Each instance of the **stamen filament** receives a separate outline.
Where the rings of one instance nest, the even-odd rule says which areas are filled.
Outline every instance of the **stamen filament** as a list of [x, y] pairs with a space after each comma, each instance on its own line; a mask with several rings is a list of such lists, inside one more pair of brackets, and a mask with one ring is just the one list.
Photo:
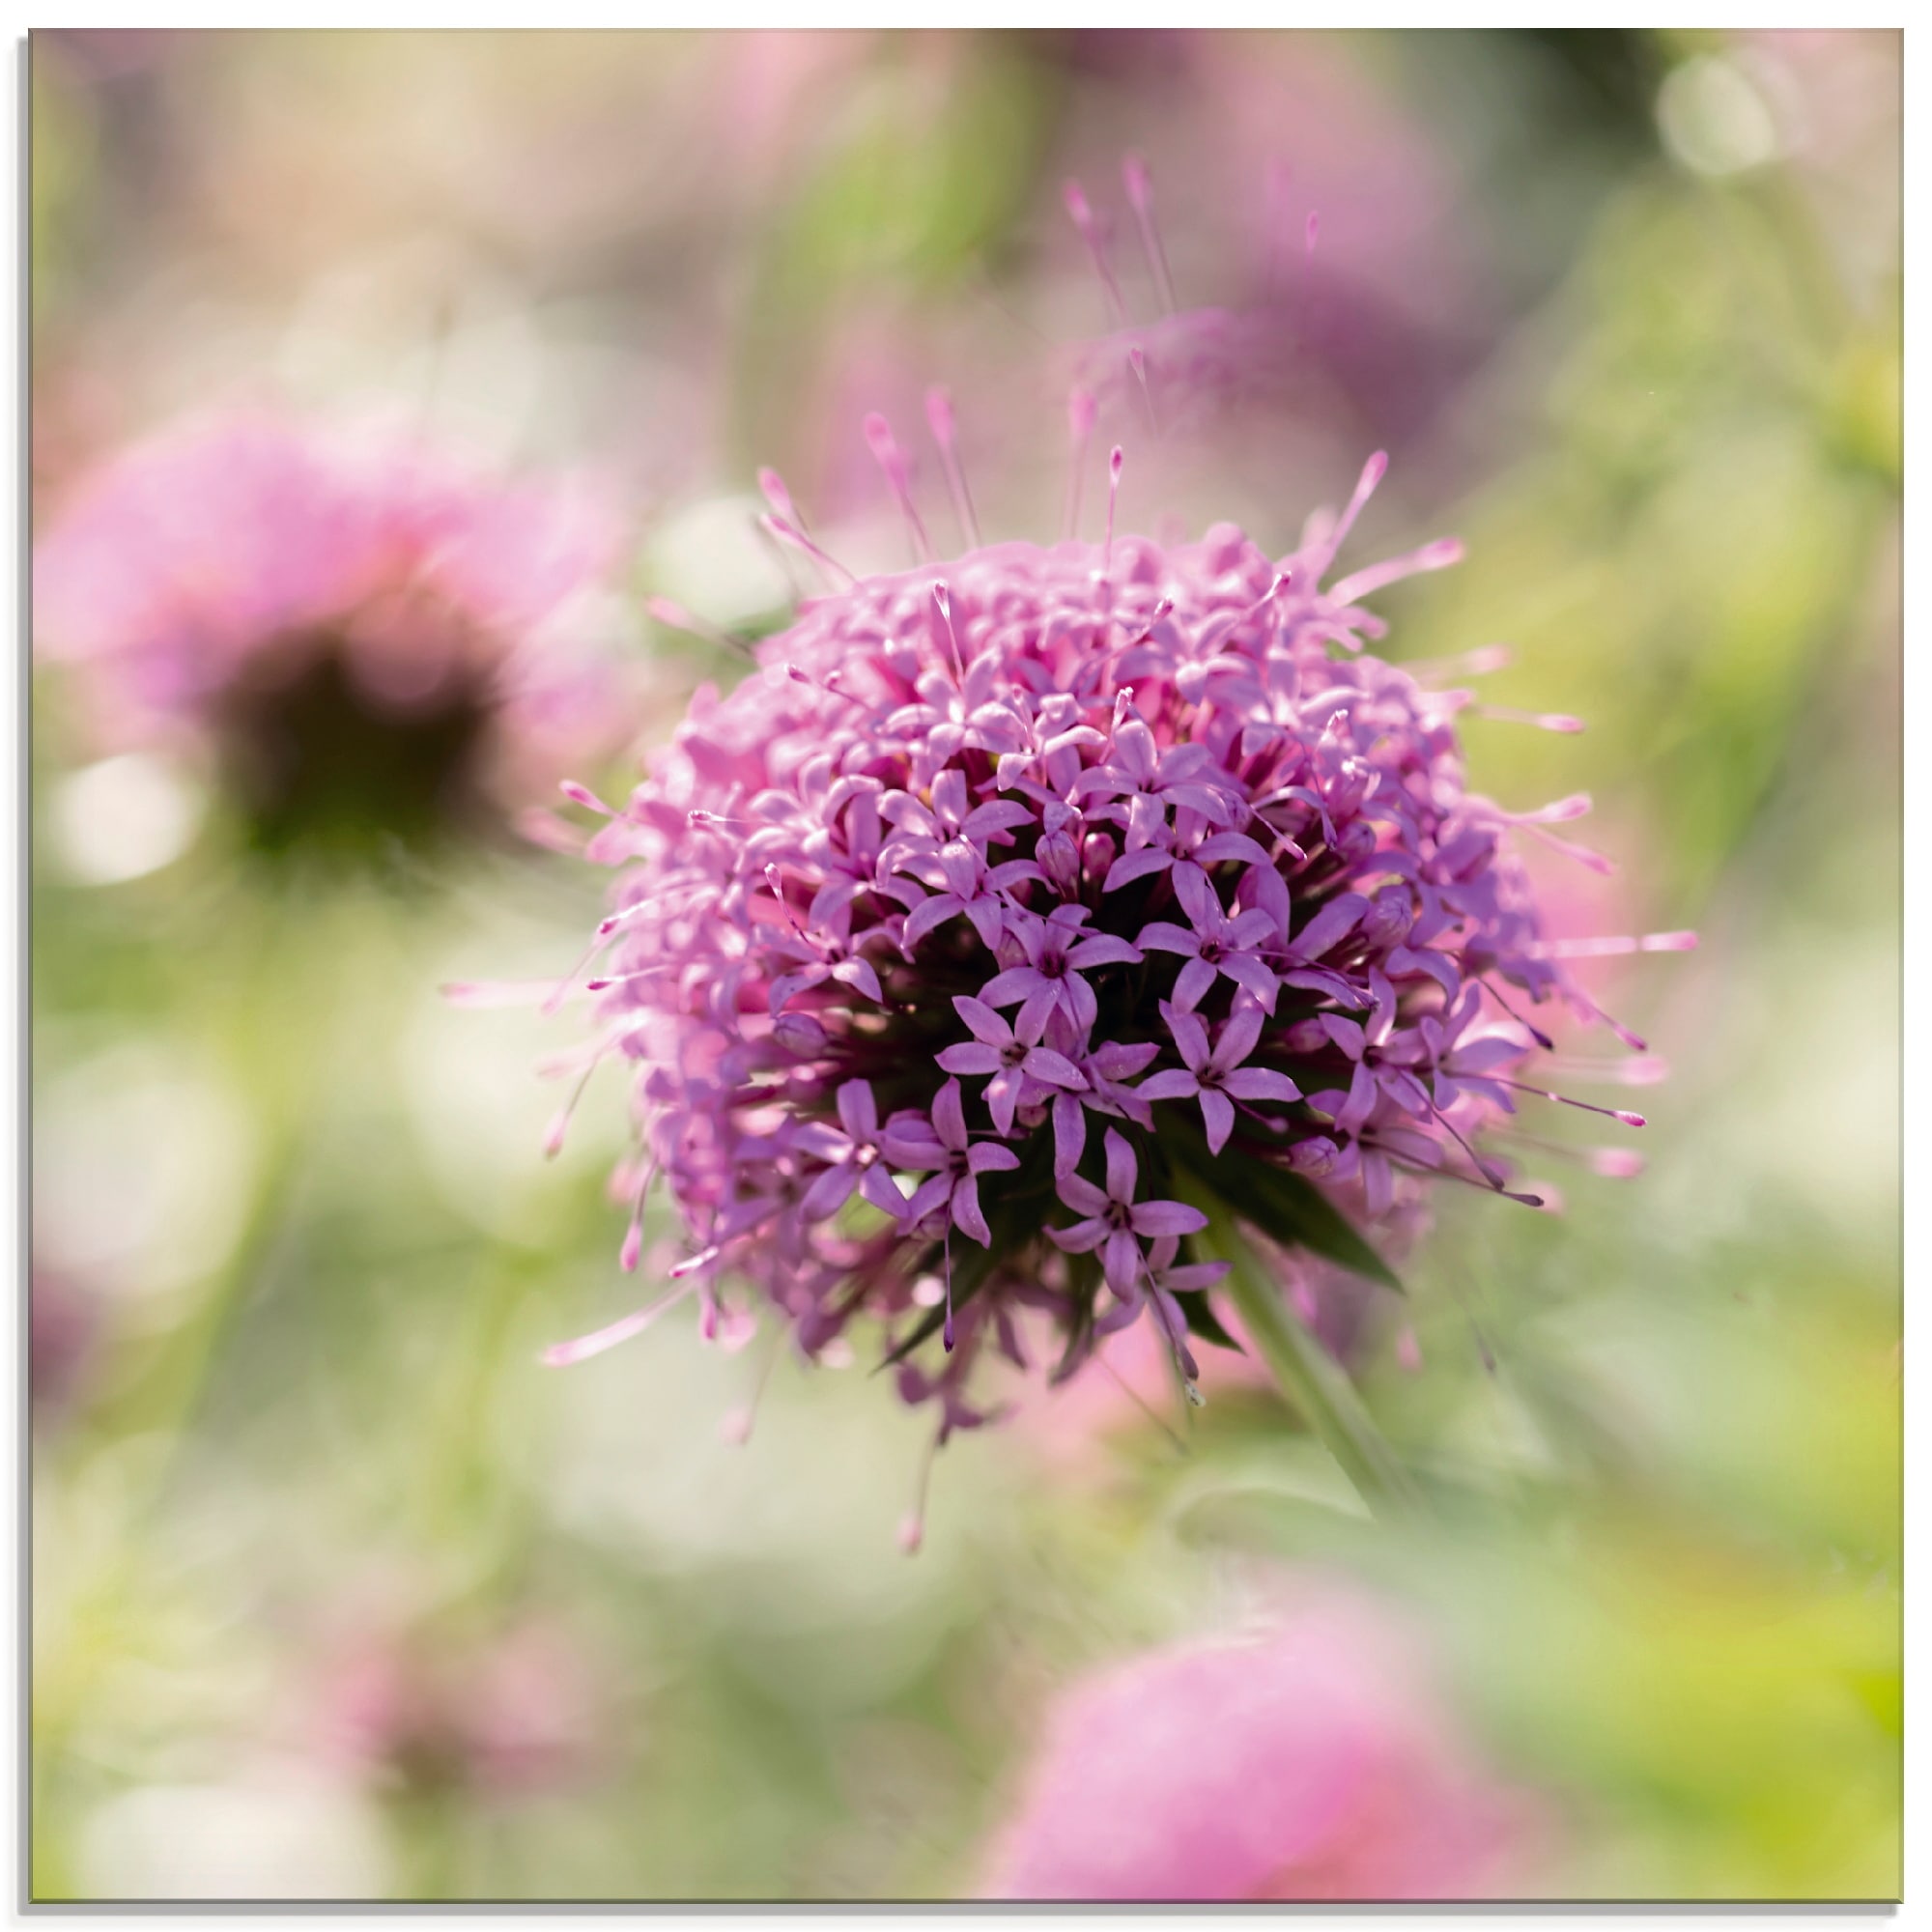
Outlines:
[[1553, 1051], [1553, 1042], [1549, 1036], [1518, 1013], [1495, 986], [1486, 978], [1477, 981], [1502, 1009], [1509, 1018], [1529, 1033], [1537, 1045], [1546, 1051]]
[[839, 562], [788, 520], [776, 514], [767, 514], [758, 520], [761, 527], [780, 541], [802, 552], [827, 572], [844, 580], [847, 585], [856, 587], [860, 581], [855, 574]]
[[1109, 461], [1109, 497], [1103, 557], [1103, 570], [1110, 570], [1119, 490], [1123, 464], [1123, 450], [1117, 444], [1112, 450]]
[[889, 424], [882, 414], [871, 412], [864, 420], [864, 433], [869, 448], [890, 485], [908, 525], [918, 562], [934, 561], [935, 554], [927, 532], [911, 495], [909, 468], [894, 438]]
[[1536, 956], [1547, 958], [1582, 958], [1624, 955], [1639, 952], [1685, 952], [1696, 950], [1699, 938], [1694, 931], [1679, 930], [1630, 936], [1585, 938], [1542, 942], [1528, 950]]
[[1169, 315], [1177, 312], [1178, 304], [1168, 265], [1153, 215], [1151, 181], [1144, 160], [1136, 154], [1128, 154], [1122, 160], [1122, 180], [1129, 202], [1134, 211], [1142, 242], [1164, 308]]
[[646, 1329], [662, 1315], [688, 1296], [696, 1284], [684, 1283], [658, 1302], [625, 1317], [602, 1329], [569, 1342], [552, 1346], [541, 1352], [539, 1359], [545, 1366], [559, 1367], [571, 1365], [606, 1351]]
[[969, 548], [979, 549], [981, 541], [976, 514], [962, 467], [957, 456], [954, 419], [950, 398], [943, 388], [935, 387], [927, 392], [926, 409], [928, 424], [941, 455], [942, 466], [962, 533]]
[[658, 622], [750, 660], [756, 655], [747, 642], [692, 612], [685, 607], [667, 597], [653, 595], [644, 600], [645, 611]]
[[1515, 1090], [1613, 1119], [1624, 1124], [1640, 1128], [1647, 1124], [1645, 1117], [1631, 1111], [1604, 1107], [1497, 1074], [1484, 1076]]
[[1064, 185], [1063, 195], [1068, 213], [1087, 244], [1119, 325], [1123, 327], [1130, 326], [1130, 317], [1121, 290], [1107, 258], [1105, 241], [1100, 224], [1077, 181], [1069, 180]]

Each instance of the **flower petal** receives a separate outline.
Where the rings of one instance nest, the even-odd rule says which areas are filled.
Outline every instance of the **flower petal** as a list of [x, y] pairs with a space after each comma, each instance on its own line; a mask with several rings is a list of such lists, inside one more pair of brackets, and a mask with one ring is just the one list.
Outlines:
[[1147, 1078], [1134, 1090], [1141, 1098], [1148, 1101], [1189, 1098], [1200, 1091], [1195, 1074], [1188, 1069], [1165, 1069]]
[[1099, 1246], [1110, 1235], [1110, 1223], [1094, 1217], [1063, 1229], [1049, 1226], [1045, 1231], [1049, 1238], [1065, 1252], [1089, 1252]]
[[1261, 960], [1248, 953], [1230, 952], [1222, 960], [1220, 970], [1259, 1000], [1264, 1011], [1272, 1013], [1277, 1001], [1280, 981], [1277, 975]]
[[1148, 846], [1138, 851], [1126, 853], [1113, 862], [1103, 883], [1103, 893], [1112, 893], [1140, 878], [1167, 869], [1173, 864], [1171, 852], [1161, 847]]
[[1213, 1287], [1232, 1270], [1232, 1263], [1224, 1261], [1191, 1264], [1163, 1270], [1160, 1285], [1171, 1293], [1194, 1292]]
[[964, 1151], [969, 1144], [959, 1083], [956, 1078], [948, 1080], [940, 1089], [931, 1106], [931, 1120], [936, 1136], [945, 1148], [955, 1152]]
[[907, 1209], [907, 1197], [901, 1193], [886, 1168], [876, 1164], [866, 1169], [860, 1181], [859, 1192], [868, 1203], [895, 1218], [903, 1217]]
[[852, 1195], [861, 1178], [857, 1163], [849, 1159], [823, 1171], [807, 1191], [801, 1202], [801, 1211], [808, 1220], [821, 1220], [837, 1212]]
[[1137, 936], [1136, 943], [1143, 951], [1151, 949], [1190, 956], [1199, 952], [1199, 936], [1168, 922], [1153, 922], [1143, 927]]
[[970, 1174], [958, 1181], [952, 1195], [951, 1211], [953, 1224], [983, 1246], [991, 1247], [991, 1236], [979, 1200], [977, 1178]]
[[1204, 959], [1197, 957], [1184, 964], [1177, 980], [1174, 1005], [1179, 1009], [1192, 1009], [1211, 988], [1217, 977], [1217, 968]]
[[876, 1140], [878, 1130], [876, 1103], [869, 1082], [856, 1078], [841, 1084], [837, 1096], [838, 1112], [848, 1135], [858, 1144]]
[[1108, 1204], [1107, 1196], [1102, 1190], [1078, 1175], [1070, 1173], [1057, 1178], [1056, 1186], [1059, 1199], [1076, 1212], [1086, 1216], [1103, 1215]]
[[1134, 1289], [1142, 1269], [1142, 1256], [1138, 1241], [1126, 1230], [1115, 1230], [1108, 1235], [1103, 1251], [1103, 1271], [1108, 1285], [1121, 1294], [1126, 1294]]
[[903, 1220], [908, 1224], [917, 1225], [934, 1211], [949, 1203], [954, 1184], [953, 1177], [948, 1172], [932, 1176], [920, 1186], [904, 1204]]
[[1015, 1022], [1015, 1035], [1019, 1039], [1037, 1041], [1043, 1035], [1052, 1013], [1062, 1005], [1063, 990], [1069, 982], [1065, 980], [1057, 981], [1037, 975], [1037, 987], [1029, 994]]
[[1285, 1074], [1269, 1069], [1249, 1066], [1237, 1068], [1224, 1075], [1221, 1084], [1225, 1091], [1238, 1099], [1251, 1101], [1270, 1100], [1285, 1104], [1300, 1100], [1301, 1092], [1296, 1083]]
[[1014, 1040], [1013, 1031], [993, 1008], [973, 996], [954, 996], [952, 1003], [958, 1015], [978, 1040], [995, 1047], [1003, 1047]]
[[[983, 1098], [997, 1129], [1003, 1136], [1010, 1132], [1023, 1083], [1018, 1068], [1004, 1068], [988, 1083]], [[941, 1055], [939, 1065], [946, 1065], [947, 1056]], [[980, 1051], [992, 1052], [988, 1047]]]
[[1263, 1028], [1263, 1009], [1245, 1004], [1236, 1008], [1221, 1032], [1213, 1056], [1216, 1066], [1223, 1069], [1231, 1069], [1245, 1062], [1254, 1049]]
[[1179, 864], [1173, 868], [1172, 879], [1176, 895], [1195, 930], [1202, 937], [1213, 936], [1219, 932], [1223, 923], [1221, 907], [1211, 885], [1199, 866], [1191, 864]]
[[1086, 1077], [1077, 1066], [1060, 1053], [1042, 1046], [1029, 1052], [1023, 1064], [1026, 1072], [1037, 1080], [1059, 1087], [1079, 1090], [1085, 1089], [1088, 1084]]
[[831, 977], [835, 980], [850, 985], [875, 1002], [883, 1004], [883, 992], [874, 969], [867, 960], [856, 955], [840, 962], [831, 969]]
[[1304, 960], [1319, 959], [1345, 937], [1370, 908], [1370, 901], [1361, 894], [1344, 893], [1322, 906], [1294, 938], [1292, 950], [1296, 956]]
[[1198, 1071], [1208, 1064], [1211, 1056], [1206, 1026], [1194, 1012], [1162, 1001], [1160, 1008], [1161, 1015], [1168, 1027], [1176, 1047], [1190, 1069]]
[[936, 1065], [949, 1073], [972, 1076], [998, 1073], [1005, 1065], [1004, 1056], [993, 1046], [977, 1040], [955, 1044], [936, 1056]]
[[880, 1139], [880, 1149], [886, 1159], [895, 1165], [905, 1169], [922, 1171], [945, 1167], [948, 1159], [948, 1151], [932, 1132], [926, 1121], [919, 1120], [915, 1125], [888, 1124]]
[[932, 931], [959, 914], [963, 908], [960, 900], [951, 894], [941, 894], [924, 899], [908, 913], [901, 933], [901, 948], [909, 951]]
[[1067, 953], [1067, 962], [1070, 967], [1083, 971], [1109, 964], [1139, 963], [1142, 953], [1125, 939], [1111, 934], [1097, 934], [1084, 940]]
[[1219, 832], [1205, 840], [1195, 850], [1195, 859], [1204, 865], [1235, 860], [1249, 866], [1272, 867], [1267, 853], [1256, 840], [1244, 835], [1232, 832]]
[[1137, 1204], [1130, 1217], [1135, 1234], [1148, 1236], [1179, 1236], [1197, 1233], [1208, 1225], [1208, 1216], [1193, 1207], [1175, 1201], [1151, 1201]]
[[1073, 1172], [1084, 1151], [1087, 1135], [1086, 1106], [1072, 1093], [1056, 1093], [1052, 1105], [1052, 1119], [1055, 1140], [1055, 1178], [1064, 1178]]
[[1043, 983], [1050, 984], [1032, 965], [1023, 965], [1008, 969], [996, 975], [981, 987], [979, 998], [990, 1008], [1002, 1008], [1018, 1003]]
[[1087, 980], [1077, 975], [1069, 975], [1064, 982], [1063, 1003], [1071, 1019], [1079, 1037], [1086, 1037], [1097, 1019], [1097, 997]]
[[983, 1140], [974, 1144], [967, 1154], [967, 1166], [970, 1173], [976, 1176], [988, 1171], [1011, 1171], [1020, 1165], [1019, 1155], [1010, 1148], [996, 1142]]

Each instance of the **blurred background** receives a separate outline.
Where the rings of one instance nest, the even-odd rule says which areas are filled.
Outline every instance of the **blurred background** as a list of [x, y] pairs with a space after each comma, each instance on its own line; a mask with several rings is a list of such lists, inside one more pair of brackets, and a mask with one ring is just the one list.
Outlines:
[[[266, 793], [225, 753], [243, 706], [159, 727], [106, 701], [39, 608], [33, 760], [32, 1688], [34, 1897], [922, 1898], [972, 1893], [1066, 1687], [1150, 1648], [1253, 1630], [1311, 1590], [1366, 1595], [1418, 1647], [1463, 1759], [1526, 1801], [1474, 1891], [1570, 1897], [1895, 1897], [1899, 1856], [1899, 37], [1895, 34], [58, 34], [31, 41], [34, 530], [51, 543], [131, 448], [206, 419], [383, 427], [490, 480], [568, 478], [611, 529], [571, 608], [623, 696], [557, 770], [493, 770], [494, 805], [414, 837], [381, 771], [330, 809], [358, 838], [267, 837]], [[1513, 645], [1486, 698], [1586, 718], [1580, 738], [1470, 720], [1472, 782], [1513, 807], [1589, 789], [1615, 876], [1548, 869], [1564, 930], [1700, 929], [1698, 952], [1604, 963], [1590, 983], [1667, 1064], [1634, 1179], [1594, 1174], [1567, 1119], [1527, 1158], [1564, 1213], [1446, 1200], [1406, 1266], [1407, 1337], [1354, 1363], [1368, 1405], [1440, 1498], [1426, 1527], [1373, 1525], [1292, 1409], [1226, 1363], [1190, 1417], [1144, 1361], [1044, 1398], [937, 1459], [923, 1549], [899, 1550], [927, 1435], [865, 1361], [808, 1375], [767, 1331], [737, 1351], [700, 1346], [686, 1317], [567, 1372], [537, 1353], [630, 1308], [607, 1179], [626, 1135], [617, 1075], [593, 1080], [557, 1159], [541, 1154], [580, 1016], [445, 1003], [444, 981], [561, 976], [601, 911], [601, 873], [512, 835], [564, 776], [613, 786], [702, 681], [737, 675], [728, 641], [776, 628], [805, 579], [755, 531], [758, 465], [776, 465], [819, 539], [855, 567], [904, 562], [904, 536], [858, 427], [874, 407], [923, 452], [923, 386], [950, 385], [975, 506], [988, 536], [1056, 536], [1067, 493], [1067, 386], [1080, 380], [1126, 453], [1122, 526], [1191, 533], [1229, 518], [1279, 552], [1378, 447], [1393, 463], [1350, 553], [1360, 562], [1453, 530], [1469, 561], [1380, 598], [1400, 660]], [[1194, 381], [1120, 183], [1123, 150], [1146, 156], [1178, 307], [1236, 317], [1230, 366]], [[1061, 198], [1068, 175], [1109, 217], [1128, 334]], [[923, 453], [915, 484], [942, 549], [957, 545], [941, 470]], [[229, 558], [232, 512], [214, 507], [200, 541]]]

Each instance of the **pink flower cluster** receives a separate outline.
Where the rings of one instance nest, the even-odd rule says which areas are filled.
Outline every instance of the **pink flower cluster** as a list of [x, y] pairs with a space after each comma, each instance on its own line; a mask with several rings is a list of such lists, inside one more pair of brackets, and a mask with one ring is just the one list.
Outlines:
[[[1015, 1310], [1045, 1310], [1065, 1343], [1054, 1377], [1069, 1375], [1105, 1336], [1146, 1314], [1192, 1382], [1189, 1331], [1214, 1333], [1206, 1296], [1225, 1268], [1187, 1252], [1208, 1216], [1183, 1195], [1218, 1199], [1265, 1235], [1378, 1266], [1337, 1204], [1374, 1224], [1418, 1176], [1504, 1190], [1506, 1173], [1473, 1146], [1483, 1124], [1513, 1110], [1522, 1065], [1548, 1038], [1516, 1010], [1559, 994], [1596, 1014], [1544, 940], [1511, 834], [1575, 815], [1587, 800], [1517, 815], [1465, 789], [1453, 718], [1467, 693], [1433, 690], [1362, 649], [1385, 629], [1363, 600], [1400, 577], [1456, 560], [1449, 542], [1325, 582], [1384, 461], [1375, 458], [1342, 517], [1317, 516], [1291, 555], [1273, 560], [1232, 526], [1166, 551], [1143, 539], [997, 544], [812, 600], [728, 697], [707, 689], [621, 810], [572, 791], [607, 816], [587, 855], [624, 870], [592, 950], [604, 1052], [633, 1062], [639, 1151], [625, 1266], [637, 1265], [645, 1196], [662, 1175], [689, 1234], [670, 1298], [552, 1355], [572, 1360], [624, 1338], [686, 1292], [699, 1294], [707, 1334], [744, 1326], [727, 1284], [748, 1283], [814, 1356], [862, 1315], [895, 1323], [901, 1394], [941, 1404], [940, 1437], [988, 1419], [966, 1381], [987, 1347], [1025, 1366]], [[910, 1352], [939, 1330], [947, 1352], [926, 1364]], [[773, 525], [805, 547], [793, 513]]]
[[579, 759], [607, 754], [626, 678], [584, 608], [615, 560], [621, 528], [609, 504], [581, 484], [502, 482], [395, 436], [357, 436], [262, 412], [193, 418], [126, 451], [72, 493], [35, 550], [36, 652], [74, 668], [94, 737], [116, 749], [159, 743], [215, 753], [259, 788], [283, 779], [264, 766], [328, 755], [307, 720], [288, 714], [325, 674], [369, 729], [418, 727], [396, 751], [419, 759], [452, 747], [466, 781], [502, 807], [518, 805]]
[[1355, 1592], [1329, 1588], [1306, 1595], [1252, 1642], [1179, 1646], [1125, 1661], [1077, 1683], [1057, 1699], [1014, 1808], [990, 1846], [983, 1895], [1012, 1899], [1165, 1900], [1438, 1899], [1494, 1896], [1524, 1889], [1553, 1842], [1551, 1806], [1499, 1779], [1445, 1711], [1413, 1633], [1383, 1605]]

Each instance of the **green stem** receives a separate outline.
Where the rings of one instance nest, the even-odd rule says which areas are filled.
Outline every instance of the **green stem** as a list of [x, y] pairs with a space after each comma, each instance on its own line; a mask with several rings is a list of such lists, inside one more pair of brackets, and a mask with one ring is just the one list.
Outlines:
[[1286, 1307], [1281, 1289], [1244, 1236], [1233, 1211], [1193, 1176], [1177, 1177], [1179, 1193], [1210, 1217], [1208, 1229], [1190, 1238], [1204, 1256], [1233, 1264], [1222, 1288], [1239, 1318], [1242, 1329], [1287, 1396], [1319, 1435], [1371, 1510], [1378, 1519], [1393, 1520], [1421, 1513], [1424, 1499], [1413, 1478], [1377, 1426], [1346, 1375]]

